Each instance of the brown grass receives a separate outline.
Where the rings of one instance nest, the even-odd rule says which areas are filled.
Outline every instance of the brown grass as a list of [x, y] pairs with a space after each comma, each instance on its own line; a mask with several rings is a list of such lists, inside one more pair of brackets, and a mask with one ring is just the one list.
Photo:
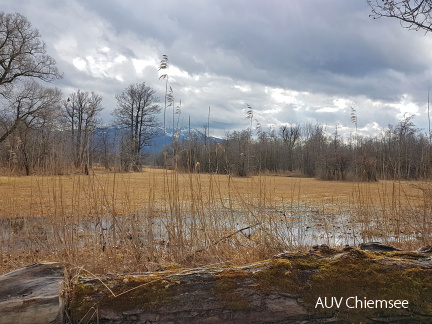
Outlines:
[[[95, 173], [90, 177], [82, 175], [60, 176], [0, 177], [0, 217], [23, 216], [37, 216], [52, 215], [60, 203], [64, 212], [71, 212], [79, 206], [83, 212], [94, 207], [92, 199], [96, 198], [109, 201], [117, 211], [131, 212], [148, 205], [150, 192], [153, 200], [162, 201], [167, 199], [163, 184], [166, 179], [164, 170], [147, 168], [141, 173], [109, 173], [101, 171]], [[286, 202], [294, 199], [301, 202], [319, 204], [324, 203], [337, 204], [349, 204], [358, 199], [359, 194], [366, 196], [369, 203], [377, 208], [381, 206], [383, 202], [391, 203], [395, 192], [414, 198], [422, 191], [418, 188], [427, 187], [427, 183], [412, 181], [404, 181], [400, 182], [386, 181], [363, 183], [335, 181], [323, 181], [310, 178], [300, 178], [273, 176], [256, 176], [247, 178], [231, 177], [223, 175], [193, 174], [193, 181], [200, 182], [201, 191], [207, 193], [212, 192], [212, 199], [220, 199], [219, 194], [223, 197], [233, 196], [237, 198], [241, 197], [249, 199], [263, 199]], [[180, 195], [183, 200], [191, 201], [190, 182], [190, 174], [178, 173], [178, 187], [183, 191]], [[412, 204], [421, 204], [421, 200], [413, 199], [412, 201], [404, 200], [399, 202], [405, 206]], [[57, 201], [61, 194], [61, 202]], [[228, 185], [231, 180], [232, 188]], [[173, 172], [168, 170], [169, 175]], [[214, 188], [215, 184], [219, 187]]]
[[125, 272], [155, 270], [174, 264], [185, 266], [199, 266], [211, 263], [228, 263], [237, 264], [256, 261], [288, 249], [307, 249], [310, 242], [304, 239], [310, 215], [316, 213], [321, 233], [326, 233], [327, 237], [316, 237], [317, 243], [326, 239], [331, 245], [330, 232], [334, 231], [335, 217], [342, 217], [337, 224], [349, 227], [354, 223], [361, 227], [362, 237], [346, 237], [357, 242], [378, 237], [402, 247], [411, 248], [427, 244], [431, 233], [429, 217], [431, 210], [430, 185], [426, 183], [381, 181], [374, 183], [326, 182], [313, 179], [266, 175], [247, 178], [235, 178], [225, 175], [187, 174], [155, 169], [144, 169], [142, 173], [117, 174], [98, 171], [91, 175], [11, 177], [0, 177], [0, 246], [0, 274], [31, 262], [46, 260], [62, 261], [98, 273], [121, 271]]

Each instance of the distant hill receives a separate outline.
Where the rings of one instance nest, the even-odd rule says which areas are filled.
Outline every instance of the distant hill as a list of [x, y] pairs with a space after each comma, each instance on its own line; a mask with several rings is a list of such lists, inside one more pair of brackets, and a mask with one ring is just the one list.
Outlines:
[[[159, 127], [158, 130], [159, 135], [153, 138], [151, 142], [152, 146], [147, 146], [143, 148], [143, 153], [147, 153], [154, 154], [162, 151], [165, 142], [168, 146], [172, 142], [174, 135], [175, 131], [171, 128], [166, 128], [166, 135], [164, 138], [164, 132], [163, 128]], [[99, 128], [95, 130], [96, 138], [99, 138], [98, 142], [104, 133], [105, 135], [106, 141], [112, 145], [110, 150], [115, 151], [116, 147], [115, 143], [118, 136], [121, 132], [121, 128], [114, 126], [109, 127]], [[206, 137], [204, 133], [196, 129], [191, 129], [190, 134], [191, 138], [200, 141], [204, 142]], [[189, 128], [186, 127], [178, 129], [178, 137], [180, 142], [188, 140], [189, 136]], [[212, 142], [221, 142], [222, 139], [210, 136], [207, 140], [209, 140]]]

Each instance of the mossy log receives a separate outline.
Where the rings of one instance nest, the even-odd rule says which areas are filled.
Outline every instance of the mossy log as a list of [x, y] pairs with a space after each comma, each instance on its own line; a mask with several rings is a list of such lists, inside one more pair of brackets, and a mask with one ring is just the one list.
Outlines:
[[[81, 276], [73, 286], [67, 317], [74, 323], [263, 323], [323, 323], [327, 322], [348, 323], [432, 323], [432, 264], [430, 256], [415, 252], [373, 252], [350, 249], [342, 251], [326, 248], [318, 248], [308, 253], [284, 253], [272, 259], [242, 267], [186, 270], [176, 269], [153, 273], [121, 275], [108, 275], [97, 278]], [[372, 301], [374, 307], [367, 307], [366, 301]]]
[[[57, 263], [46, 263], [34, 265], [0, 276], [0, 323], [317, 323], [432, 323], [432, 272], [431, 249], [423, 249], [422, 253], [398, 251], [390, 252], [379, 252], [363, 251], [351, 248], [340, 251], [324, 246], [320, 246], [308, 253], [283, 253], [271, 259], [241, 267], [190, 269], [175, 268], [159, 272], [136, 274], [106, 275], [102, 277], [76, 276], [65, 279], [63, 266]], [[366, 307], [370, 301], [373, 307]]]

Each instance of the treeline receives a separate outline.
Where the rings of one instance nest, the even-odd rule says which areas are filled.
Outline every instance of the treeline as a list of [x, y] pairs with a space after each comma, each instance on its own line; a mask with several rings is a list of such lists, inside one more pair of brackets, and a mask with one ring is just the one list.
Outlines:
[[[283, 125], [279, 129], [268, 132], [259, 131], [254, 137], [250, 129], [239, 132], [235, 131], [227, 134], [224, 140], [218, 141], [203, 138], [193, 134], [186, 140], [180, 143], [174, 142], [167, 152], [171, 166], [186, 170], [196, 170], [199, 162], [200, 172], [230, 173], [234, 175], [243, 176], [264, 172], [281, 173], [285, 172], [295, 175], [319, 178], [325, 180], [350, 180], [373, 181], [380, 179], [423, 179], [430, 178], [432, 165], [432, 148], [429, 136], [415, 127], [411, 116], [403, 119], [395, 126], [390, 126], [377, 137], [365, 137], [353, 135], [349, 138], [343, 138], [336, 133], [328, 135], [322, 125]], [[163, 164], [161, 154], [157, 160], [159, 165]]]

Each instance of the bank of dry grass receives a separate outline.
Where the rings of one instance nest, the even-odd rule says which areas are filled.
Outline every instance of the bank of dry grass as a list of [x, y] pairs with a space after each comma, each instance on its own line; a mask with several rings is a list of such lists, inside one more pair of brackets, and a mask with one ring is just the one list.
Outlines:
[[28, 263], [43, 260], [61, 261], [99, 273], [120, 271], [125, 272], [155, 270], [178, 264], [184, 266], [200, 266], [213, 263], [228, 263], [237, 264], [255, 261], [285, 250], [309, 248], [301, 236], [304, 232], [290, 226], [295, 221], [298, 226], [308, 227], [307, 223], [298, 225], [300, 217], [296, 214], [308, 207], [321, 216], [321, 227], [330, 232], [333, 220], [327, 216], [347, 213], [345, 222], [361, 227], [362, 237], [354, 237], [354, 242], [379, 237], [400, 247], [413, 248], [429, 243], [431, 231], [429, 216], [431, 212], [430, 187], [429, 183], [383, 181], [371, 183], [327, 182], [313, 179], [266, 175], [247, 178], [238, 178], [225, 175], [188, 174], [156, 169], [144, 169], [143, 173], [110, 173], [99, 171], [89, 176], [80, 175], [13, 177], [0, 177], [1, 264], [0, 272], [5, 272]]
[[[247, 178], [231, 177], [224, 175], [194, 174], [178, 173], [174, 189], [171, 179], [172, 171], [147, 168], [141, 173], [112, 173], [100, 171], [90, 176], [83, 175], [12, 177], [0, 176], [0, 217], [23, 216], [37, 216], [52, 215], [60, 205], [63, 211], [70, 212], [77, 208], [83, 213], [95, 207], [93, 199], [108, 201], [118, 211], [134, 211], [145, 206], [154, 201], [166, 201], [170, 194], [164, 190], [164, 181], [168, 190], [178, 189], [183, 200], [189, 201], [193, 198], [190, 189], [191, 181], [200, 188], [201, 193], [211, 194], [213, 199], [220, 199], [219, 195], [225, 198], [229, 196], [236, 198], [252, 199], [265, 201], [279, 201], [288, 202], [293, 199], [297, 201], [315, 203], [350, 204], [359, 199], [377, 208], [397, 202], [403, 207], [422, 204], [422, 188], [429, 188], [429, 184], [424, 182], [408, 181], [395, 182], [390, 180], [364, 183], [336, 181], [322, 181], [310, 178], [300, 178], [280, 176], [256, 176]], [[399, 197], [408, 199], [397, 200]]]

